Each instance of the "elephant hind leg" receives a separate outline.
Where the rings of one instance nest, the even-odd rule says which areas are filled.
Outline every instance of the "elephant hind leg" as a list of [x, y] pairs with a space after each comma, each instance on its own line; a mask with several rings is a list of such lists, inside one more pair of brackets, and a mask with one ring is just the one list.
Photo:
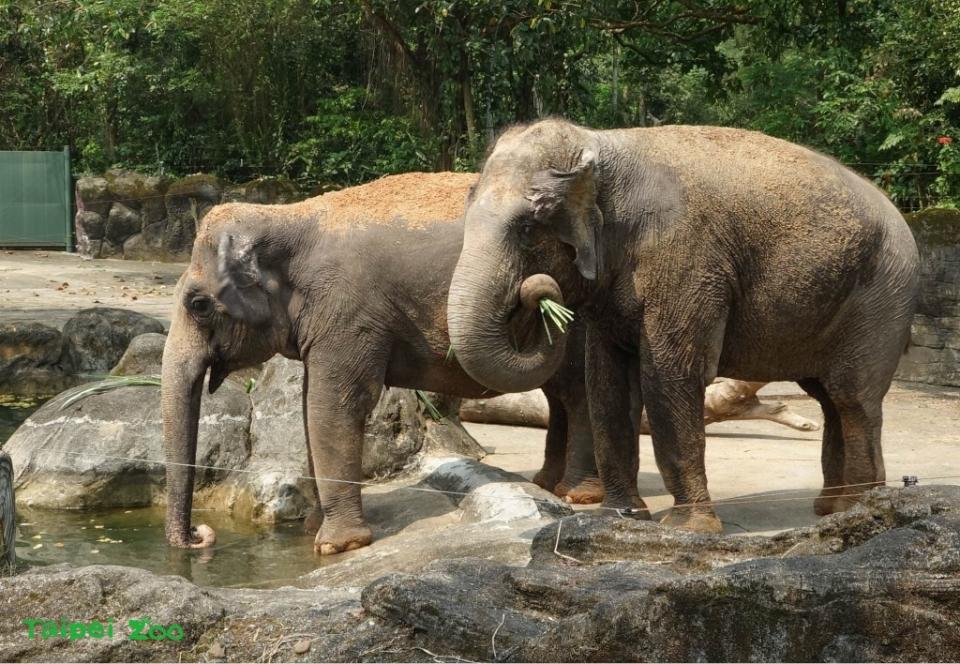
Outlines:
[[836, 407], [820, 380], [811, 378], [797, 381], [801, 388], [820, 403], [824, 418], [821, 455], [821, 461], [824, 487], [814, 504], [816, 515], [823, 516], [837, 511], [834, 507], [835, 499], [842, 490], [830, 488], [844, 484], [844, 444], [841, 420]]
[[[845, 510], [855, 503], [858, 496], [874, 486], [886, 482], [881, 442], [882, 420], [882, 399], [886, 389], [864, 388], [848, 377], [818, 380], [811, 393], [822, 403], [825, 419], [822, 458], [825, 487], [815, 504], [815, 510], [820, 515]], [[808, 388], [802, 382], [800, 387]]]

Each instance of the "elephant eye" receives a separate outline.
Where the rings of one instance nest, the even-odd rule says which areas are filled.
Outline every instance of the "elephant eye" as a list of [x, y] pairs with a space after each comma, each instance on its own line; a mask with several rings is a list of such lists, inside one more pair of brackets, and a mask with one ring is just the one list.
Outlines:
[[190, 310], [195, 314], [199, 316], [207, 316], [211, 314], [213, 310], [213, 302], [209, 297], [196, 297], [190, 300], [189, 305]]
[[529, 248], [533, 245], [536, 234], [537, 226], [533, 220], [525, 220], [520, 223], [518, 230], [519, 234], [519, 240], [522, 246]]

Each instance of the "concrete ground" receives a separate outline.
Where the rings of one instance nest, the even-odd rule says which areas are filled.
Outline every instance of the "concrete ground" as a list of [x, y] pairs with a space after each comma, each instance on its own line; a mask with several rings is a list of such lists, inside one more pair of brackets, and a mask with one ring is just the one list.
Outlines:
[[[713, 499], [742, 501], [717, 508], [728, 532], [765, 533], [813, 523], [812, 499], [821, 484], [820, 465], [820, 432], [801, 433], [767, 421], [717, 423], [707, 429], [707, 470]], [[79, 256], [49, 251], [0, 251], [0, 322], [33, 321], [60, 326], [79, 309], [97, 305], [130, 308], [169, 322], [173, 288], [185, 265], [114, 260], [82, 260]], [[897, 383], [885, 401], [884, 445], [887, 476], [892, 483], [903, 475], [916, 475], [923, 484], [943, 483], [960, 484], [960, 389]], [[532, 477], [542, 462], [543, 430], [468, 423], [467, 428], [490, 453], [484, 462]], [[641, 436], [640, 491], [658, 516], [671, 504], [654, 463], [649, 436]], [[819, 406], [791, 383], [777, 383], [767, 386], [759, 395], [786, 399], [797, 412], [820, 422]]]
[[174, 287], [185, 266], [181, 264], [129, 261], [114, 259], [84, 260], [79, 255], [53, 251], [0, 250], [0, 322], [37, 322], [61, 328], [72, 315], [84, 308], [102, 306], [131, 309], [158, 318], [168, 326]]
[[[710, 425], [707, 429], [706, 467], [711, 495], [715, 501], [737, 501], [716, 508], [727, 533], [768, 533], [811, 524], [817, 520], [811, 505], [823, 482], [820, 467], [821, 432], [799, 432], [767, 421], [731, 421]], [[902, 475], [917, 475], [921, 484], [960, 484], [960, 389], [897, 382], [884, 403], [884, 456], [888, 480], [892, 486], [899, 486]], [[490, 453], [483, 462], [531, 477], [540, 466], [544, 432], [538, 429], [467, 423], [466, 427]], [[639, 489], [656, 517], [662, 517], [673, 500], [666, 492], [655, 464], [650, 436], [640, 436]], [[773, 383], [760, 392], [761, 399], [774, 395], [800, 414], [820, 422], [822, 418], [818, 404], [809, 397], [797, 395], [792, 383]]]

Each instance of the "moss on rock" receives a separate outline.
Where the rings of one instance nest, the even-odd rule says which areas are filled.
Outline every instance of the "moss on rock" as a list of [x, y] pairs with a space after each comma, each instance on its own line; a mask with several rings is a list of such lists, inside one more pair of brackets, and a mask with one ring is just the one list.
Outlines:
[[926, 246], [953, 246], [960, 245], [960, 209], [944, 208], [928, 208], [923, 210], [905, 215], [906, 220], [921, 247]]

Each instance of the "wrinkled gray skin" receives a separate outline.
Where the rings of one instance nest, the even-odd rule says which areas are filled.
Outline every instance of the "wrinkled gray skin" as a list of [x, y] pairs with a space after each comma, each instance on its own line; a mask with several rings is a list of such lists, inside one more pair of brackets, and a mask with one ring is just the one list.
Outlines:
[[[463, 220], [376, 218], [364, 211], [382, 203], [357, 195], [349, 207], [332, 211], [316, 207], [317, 199], [289, 206], [223, 204], [208, 212], [195, 243], [190, 266], [177, 285], [175, 308], [162, 362], [162, 408], [167, 467], [166, 537], [173, 546], [201, 548], [215, 542], [214, 532], [205, 525], [190, 529], [199, 408], [204, 379], [209, 368], [209, 390], [212, 394], [231, 371], [261, 363], [277, 353], [304, 361], [304, 417], [312, 472], [315, 476], [360, 482], [363, 427], [384, 385], [424, 389], [472, 398], [494, 394], [470, 378], [448, 354], [446, 323], [447, 289], [461, 248]], [[549, 490], [598, 487], [583, 377], [583, 329], [571, 345], [572, 355], [544, 387], [551, 409], [544, 466], [535, 481]], [[318, 482], [321, 512], [308, 516], [306, 528], [316, 530], [315, 550], [324, 555], [369, 545], [372, 533], [364, 521], [358, 484]], [[416, 183], [434, 183], [432, 191], [455, 199], [449, 206], [460, 210], [475, 176], [459, 176], [458, 189], [436, 191], [450, 179], [450, 174], [413, 174], [404, 176], [414, 189], [398, 205], [417, 205]], [[535, 308], [518, 316], [513, 333], [522, 339], [525, 328], [542, 326]]]
[[676, 504], [665, 521], [699, 531], [720, 531], [720, 523], [711, 507], [704, 467], [704, 391], [716, 375], [752, 381], [793, 380], [821, 403], [825, 419], [822, 460], [825, 488], [814, 504], [818, 515], [844, 509], [870, 485], [885, 480], [881, 446], [881, 404], [908, 339], [917, 286], [917, 247], [898, 210], [871, 184], [824, 155], [754, 132], [708, 127], [678, 127], [592, 131], [558, 119], [510, 129], [496, 143], [466, 209], [464, 247], [451, 285], [448, 312], [450, 336], [465, 370], [481, 383], [499, 391], [529, 390], [556, 361], [560, 350], [535, 343], [517, 350], [504, 343], [503, 323], [517, 307], [525, 280], [554, 281], [569, 306], [587, 321], [586, 379], [597, 461], [609, 506], [646, 508], [637, 491], [636, 401], [630, 398], [632, 384], [649, 416], [656, 461]]

